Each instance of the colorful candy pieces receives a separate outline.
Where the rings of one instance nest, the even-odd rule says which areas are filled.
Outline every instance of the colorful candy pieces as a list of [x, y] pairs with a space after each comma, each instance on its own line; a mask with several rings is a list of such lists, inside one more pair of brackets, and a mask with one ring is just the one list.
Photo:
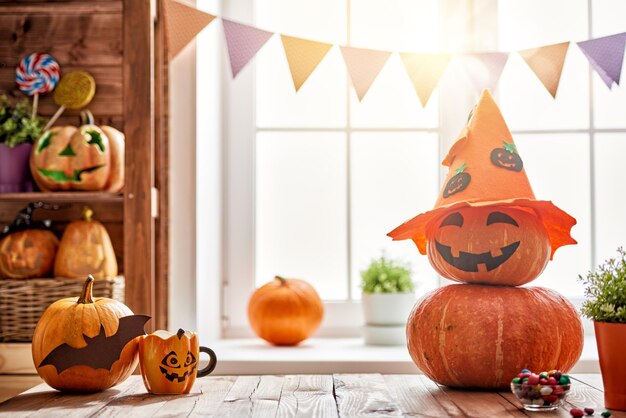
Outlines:
[[[512, 389], [522, 404], [536, 408], [555, 408], [559, 401], [562, 400], [570, 389], [570, 384], [569, 377], [561, 372], [556, 370], [552, 370], [548, 372], [543, 372], [536, 374], [527, 369], [523, 369], [512, 381]], [[560, 384], [561, 378], [566, 384]]]
[[601, 415], [602, 417], [607, 418], [611, 416], [612, 414], [611, 412], [607, 410], [607, 411], [602, 412]]
[[33, 53], [23, 58], [16, 69], [16, 79], [19, 89], [26, 94], [32, 96], [38, 94], [43, 94], [51, 92], [58, 83], [60, 76], [60, 66], [49, 54]]

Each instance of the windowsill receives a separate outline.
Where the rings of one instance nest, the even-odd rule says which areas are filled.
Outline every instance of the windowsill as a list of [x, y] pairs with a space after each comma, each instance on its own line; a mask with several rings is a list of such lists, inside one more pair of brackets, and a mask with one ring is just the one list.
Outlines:
[[[405, 346], [365, 346], [361, 338], [313, 338], [296, 347], [277, 347], [271, 346], [259, 339], [222, 339], [210, 345], [218, 354], [218, 363], [215, 373], [220, 375], [273, 374], [294, 374], [365, 373], [408, 374], [421, 372], [413, 363]], [[581, 358], [571, 371], [573, 373], [600, 373], [596, 344], [593, 336], [587, 336], [585, 341]]]

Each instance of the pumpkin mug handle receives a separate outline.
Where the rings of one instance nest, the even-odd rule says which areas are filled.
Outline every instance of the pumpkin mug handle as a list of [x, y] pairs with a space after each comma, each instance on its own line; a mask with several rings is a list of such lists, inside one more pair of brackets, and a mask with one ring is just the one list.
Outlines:
[[200, 346], [199, 348], [199, 352], [203, 352], [208, 354], [210, 358], [209, 363], [206, 367], [197, 371], [197, 377], [203, 377], [209, 375], [215, 368], [217, 364], [217, 357], [214, 351], [208, 347]]

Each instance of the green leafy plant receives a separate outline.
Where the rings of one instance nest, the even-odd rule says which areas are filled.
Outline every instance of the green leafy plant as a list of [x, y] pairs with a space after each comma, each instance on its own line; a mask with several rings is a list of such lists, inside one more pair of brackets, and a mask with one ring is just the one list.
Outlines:
[[411, 269], [406, 265], [393, 260], [389, 259], [383, 255], [379, 258], [372, 261], [366, 270], [361, 271], [362, 282], [361, 286], [364, 293], [405, 293], [412, 292], [415, 286], [411, 279]]
[[25, 99], [12, 106], [7, 97], [4, 95], [0, 97], [0, 143], [4, 143], [11, 148], [24, 143], [33, 143], [42, 133], [47, 121], [44, 118], [38, 117], [31, 119], [31, 109], [28, 100]]
[[593, 272], [589, 272], [586, 277], [579, 275], [579, 281], [585, 284], [585, 299], [581, 311], [583, 315], [595, 321], [604, 322], [609, 322], [626, 323], [626, 253], [622, 247], [618, 248], [619, 257], [616, 259], [610, 259]]

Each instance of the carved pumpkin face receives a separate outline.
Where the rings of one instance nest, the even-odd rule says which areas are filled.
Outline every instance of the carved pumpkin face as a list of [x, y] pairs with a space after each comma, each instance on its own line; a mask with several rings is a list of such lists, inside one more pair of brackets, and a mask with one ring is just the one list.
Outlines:
[[51, 231], [33, 229], [13, 233], [3, 238], [0, 242], [0, 277], [5, 277], [15, 279], [23, 279], [37, 277], [44, 277], [51, 271], [59, 241]]
[[439, 274], [453, 280], [466, 282], [517, 286], [530, 282], [542, 272], [547, 264], [550, 254], [550, 244], [546, 230], [536, 215], [529, 210], [511, 208], [504, 206], [487, 206], [483, 207], [466, 207], [451, 211], [436, 220], [429, 226], [427, 234], [427, 254], [431, 264]]
[[[176, 334], [161, 330], [144, 337], [139, 344], [139, 354], [141, 371], [145, 385], [149, 392], [156, 394], [166, 394], [171, 393], [184, 394], [189, 393], [195, 381], [196, 376], [201, 377], [207, 375], [214, 369], [216, 362], [215, 354], [209, 349], [205, 347], [199, 347], [198, 340], [196, 333], [180, 329]], [[209, 353], [211, 360], [208, 367], [202, 370], [197, 370], [200, 351]]]

